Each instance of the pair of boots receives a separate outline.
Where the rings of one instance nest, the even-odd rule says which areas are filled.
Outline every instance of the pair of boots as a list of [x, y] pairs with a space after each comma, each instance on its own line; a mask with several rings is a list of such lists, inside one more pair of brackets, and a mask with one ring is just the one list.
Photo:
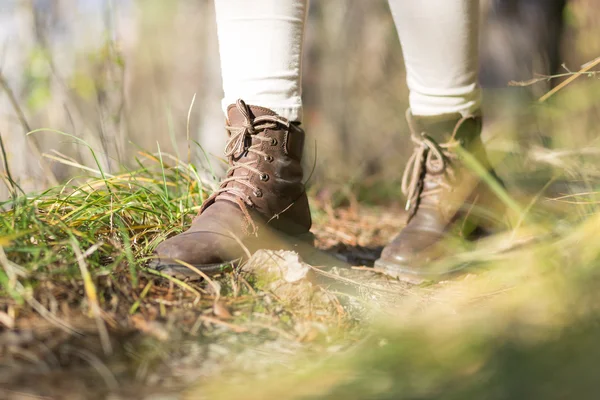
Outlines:
[[[251, 252], [260, 248], [282, 248], [281, 238], [310, 239], [311, 216], [304, 185], [301, 163], [305, 134], [298, 124], [288, 121], [269, 109], [245, 104], [241, 99], [229, 107], [226, 127], [230, 137], [225, 150], [230, 167], [218, 190], [204, 202], [200, 212], [188, 230], [161, 243], [156, 249], [153, 268], [184, 278], [194, 273], [186, 264], [191, 265], [205, 273], [217, 272], [228, 266], [238, 264]], [[445, 238], [452, 236], [467, 236], [478, 227], [479, 206], [486, 191], [477, 175], [463, 164], [459, 148], [469, 152], [486, 170], [491, 171], [480, 137], [481, 119], [477, 116], [458, 117], [452, 122], [434, 122], [413, 117], [408, 111], [407, 116], [415, 148], [404, 174], [402, 189], [407, 197], [408, 224], [385, 248], [375, 267], [392, 276], [415, 282], [437, 278], [447, 272], [431, 269], [433, 264], [455, 250]]]

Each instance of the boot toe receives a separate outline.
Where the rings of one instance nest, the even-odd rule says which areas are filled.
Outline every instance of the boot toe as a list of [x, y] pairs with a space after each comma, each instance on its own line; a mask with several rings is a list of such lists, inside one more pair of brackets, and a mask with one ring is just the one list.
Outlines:
[[381, 256], [375, 263], [375, 267], [388, 275], [413, 283], [419, 283], [430, 278], [433, 274], [429, 267], [443, 256], [444, 250], [442, 245], [443, 239], [439, 233], [435, 232], [426, 232], [413, 231], [411, 232], [403, 232], [399, 235], [389, 244], [383, 250]]
[[154, 259], [150, 262], [150, 267], [169, 275], [191, 278], [198, 277], [197, 273], [186, 264], [190, 265], [204, 273], [212, 274], [222, 271], [224, 267], [239, 263], [245, 254], [244, 250], [236, 240], [228, 235], [216, 232], [190, 232], [178, 235], [165, 241], [158, 245], [154, 252]]

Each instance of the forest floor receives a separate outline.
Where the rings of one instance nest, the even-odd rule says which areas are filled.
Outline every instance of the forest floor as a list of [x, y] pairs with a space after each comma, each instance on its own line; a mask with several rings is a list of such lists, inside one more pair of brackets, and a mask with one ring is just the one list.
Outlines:
[[3, 327], [0, 333], [1, 364], [0, 397], [9, 399], [48, 398], [82, 399], [101, 398], [177, 398], [174, 394], [191, 384], [197, 385], [216, 376], [261, 375], [282, 368], [290, 368], [300, 360], [319, 362], [324, 355], [342, 352], [369, 333], [365, 323], [373, 316], [373, 304], [382, 307], [412, 292], [411, 286], [372, 271], [371, 267], [386, 242], [402, 227], [405, 217], [403, 210], [369, 206], [334, 208], [321, 205], [316, 211], [315, 235], [318, 252], [328, 265], [315, 265], [294, 283], [275, 278], [261, 283], [251, 271], [253, 264], [260, 270], [287, 263], [293, 266], [299, 262], [296, 253], [266, 252], [254, 256], [241, 271], [226, 272], [207, 281], [185, 282], [160, 276], [148, 269], [137, 273], [137, 285], [132, 284], [129, 269], [123, 266], [112, 272], [102, 271], [90, 274], [95, 293], [101, 293], [97, 310], [91, 305], [85, 279], [73, 278], [63, 282], [41, 277], [30, 289], [32, 296], [23, 302], [4, 299], [4, 310], [0, 314]]

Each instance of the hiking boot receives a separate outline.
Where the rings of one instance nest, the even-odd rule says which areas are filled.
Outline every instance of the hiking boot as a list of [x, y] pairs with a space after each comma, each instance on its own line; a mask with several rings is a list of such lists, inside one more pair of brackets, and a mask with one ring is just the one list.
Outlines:
[[407, 197], [406, 207], [408, 218], [406, 226], [383, 250], [381, 257], [374, 263], [376, 268], [387, 274], [412, 283], [418, 283], [428, 280], [437, 280], [467, 266], [441, 262], [449, 259], [475, 237], [499, 225], [499, 220], [494, 212], [498, 204], [487, 183], [464, 162], [467, 157], [475, 161], [482, 167], [481, 172], [487, 171], [487, 179], [501, 184], [491, 168], [480, 137], [481, 129], [481, 117], [476, 115], [462, 116], [458, 114], [452, 118], [441, 122], [429, 117], [415, 117], [407, 110], [407, 119], [415, 149], [407, 164], [402, 181], [402, 191]]
[[194, 268], [205, 274], [220, 272], [226, 267], [237, 265], [252, 252], [260, 248], [280, 249], [289, 244], [288, 238], [310, 240], [311, 217], [304, 185], [301, 161], [305, 134], [298, 124], [289, 121], [267, 108], [246, 105], [241, 99], [229, 107], [226, 127], [230, 137], [225, 150], [230, 167], [219, 188], [203, 204], [199, 213], [188, 230], [161, 243], [156, 249], [152, 267], [167, 274], [182, 278], [200, 278]]

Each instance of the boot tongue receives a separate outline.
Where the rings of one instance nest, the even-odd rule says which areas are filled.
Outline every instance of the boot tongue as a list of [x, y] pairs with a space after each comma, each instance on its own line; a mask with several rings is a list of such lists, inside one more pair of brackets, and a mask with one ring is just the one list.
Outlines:
[[[229, 126], [242, 126], [245, 122], [245, 118], [236, 105], [237, 104], [230, 104], [227, 110], [227, 118]], [[260, 116], [267, 115], [275, 116], [276, 113], [266, 108], [258, 106], [249, 105], [250, 114], [253, 119]]]

